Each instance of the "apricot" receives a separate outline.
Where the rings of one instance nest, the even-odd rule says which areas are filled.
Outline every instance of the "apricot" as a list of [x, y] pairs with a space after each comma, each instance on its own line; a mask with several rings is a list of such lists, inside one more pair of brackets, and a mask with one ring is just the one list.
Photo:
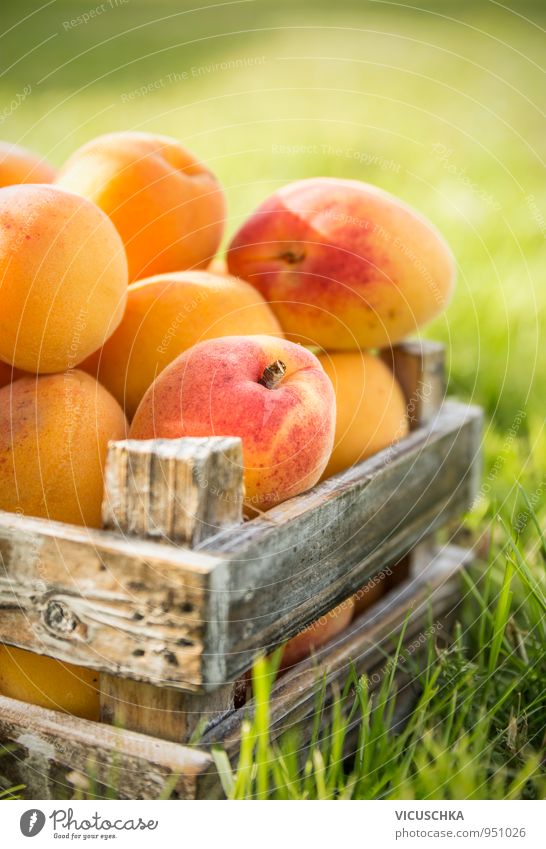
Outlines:
[[261, 334], [282, 335], [276, 318], [258, 292], [249, 284], [231, 277], [222, 277], [203, 271], [187, 271], [161, 275], [137, 282], [129, 287], [127, 305], [123, 320], [115, 332], [100, 350], [82, 365], [85, 370], [96, 376], [124, 407], [129, 419], [133, 416], [146, 390], [163, 369], [180, 354], [196, 343], [209, 338], [238, 334]]
[[7, 363], [5, 363], [0, 360], [0, 388], [1, 388], [10, 384], [21, 377], [29, 376], [29, 373], [13, 367]]
[[225, 215], [225, 201], [223, 191], [215, 176], [195, 157], [176, 140], [165, 136], [136, 132], [118, 132], [101, 136], [91, 141], [75, 152], [62, 169], [57, 182], [60, 186], [79, 193], [97, 204], [111, 219], [120, 233], [127, 252], [131, 281], [166, 272], [207, 266], [216, 252], [222, 237]]
[[398, 341], [439, 314], [448, 303], [454, 284], [454, 263], [450, 250], [437, 231], [419, 214], [396, 198], [373, 186], [356, 181], [327, 178], [313, 178], [289, 184], [265, 200], [236, 233], [227, 252], [230, 273], [252, 282], [272, 305], [283, 330], [290, 339], [329, 350], [383, 347]]
[[114, 227], [105, 214], [89, 201], [53, 186], [41, 185], [22, 185], [0, 189], [0, 359], [29, 372], [60, 372], [77, 364], [102, 345], [121, 320], [126, 302], [127, 266], [123, 245]]
[[0, 694], [18, 700], [35, 704], [45, 708], [67, 712], [86, 719], [99, 721], [99, 676], [97, 672], [86, 668], [57, 660], [18, 648], [0, 644]]
[[109, 440], [124, 439], [126, 434], [126, 420], [117, 402], [100, 384], [86, 373], [75, 370], [64, 374], [23, 377], [0, 390], [0, 509], [92, 527], [100, 527], [103, 489], [103, 472]]
[[16, 184], [31, 183], [51, 183], [55, 178], [55, 170], [49, 163], [22, 147], [6, 142], [0, 141], [0, 188]]
[[312, 623], [287, 642], [284, 648], [281, 660], [280, 669], [284, 670], [309, 656], [311, 652], [321, 647], [345, 630], [353, 618], [354, 606], [354, 600], [351, 596], [319, 619]]
[[0, 388], [10, 384], [14, 378], [14, 371], [11, 365], [9, 365], [0, 361]]
[[[99, 527], [103, 487], [103, 469], [109, 439], [124, 438], [126, 431], [126, 421], [116, 401], [93, 378], [81, 372], [75, 371], [61, 375], [27, 376], [0, 390], [0, 508], [65, 521]], [[94, 671], [20, 649], [0, 645], [0, 694], [93, 720], [99, 719], [98, 674]]]
[[404, 437], [409, 432], [404, 395], [392, 372], [384, 362], [373, 355], [362, 352], [336, 352], [319, 354], [319, 359], [325, 372], [331, 380], [336, 394], [336, 430], [334, 448], [322, 478], [329, 477], [351, 466]]
[[375, 576], [362, 587], [353, 595], [354, 605], [354, 618], [364, 612], [377, 602], [386, 592], [386, 584], [385, 577]]
[[176, 359], [163, 371], [146, 392], [133, 420], [129, 437], [137, 439], [222, 435], [240, 436], [242, 440], [247, 509], [264, 510], [306, 490], [317, 482], [328, 461], [333, 443], [335, 423], [335, 399], [332, 385], [315, 356], [301, 346], [273, 336], [256, 335], [224, 337], [205, 341], [191, 348]]

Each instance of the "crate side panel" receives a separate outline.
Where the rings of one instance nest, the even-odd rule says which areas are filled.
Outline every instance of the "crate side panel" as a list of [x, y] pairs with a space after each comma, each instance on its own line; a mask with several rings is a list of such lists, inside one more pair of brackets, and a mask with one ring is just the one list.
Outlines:
[[0, 641], [102, 671], [148, 681], [194, 689], [202, 684], [202, 658], [208, 606], [207, 585], [215, 562], [212, 558], [189, 551], [138, 540], [128, 541], [113, 534], [76, 528], [2, 513], [0, 519]]
[[71, 785], [85, 786], [86, 777], [92, 774], [106, 791], [130, 799], [158, 799], [164, 791], [167, 781], [178, 798], [193, 799], [198, 795], [199, 781], [214, 770], [210, 756], [205, 752], [132, 732], [113, 728], [0, 696], [0, 738], [14, 742], [18, 748], [16, 766], [20, 778], [27, 785], [30, 798], [53, 798], [66, 797]]
[[[273, 739], [296, 723], [312, 715], [317, 691], [324, 678], [329, 692], [335, 684], [342, 691], [352, 666], [359, 675], [367, 674], [371, 690], [379, 687], [385, 673], [387, 658], [395, 650], [401, 632], [404, 627], [404, 647], [399, 664], [402, 671], [407, 664], [407, 657], [418, 651], [429, 634], [445, 639], [448, 630], [445, 625], [453, 616], [460, 601], [460, 571], [472, 561], [472, 553], [454, 545], [436, 551], [425, 572], [397, 588], [356, 619], [343, 634], [317, 651], [313, 657], [299, 663], [277, 680], [272, 688], [270, 714], [271, 732]], [[244, 708], [232, 713], [205, 734], [199, 744], [208, 746], [222, 741], [231, 757], [237, 754], [242, 723], [246, 716], [252, 716], [254, 706], [252, 700]], [[412, 615], [407, 619], [409, 609]]]

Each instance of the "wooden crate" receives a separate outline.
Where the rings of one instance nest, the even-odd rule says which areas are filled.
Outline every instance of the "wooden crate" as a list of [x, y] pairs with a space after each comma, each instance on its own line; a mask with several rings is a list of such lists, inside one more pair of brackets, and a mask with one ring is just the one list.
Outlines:
[[[431, 617], [445, 633], [458, 596], [457, 573], [469, 555], [456, 548], [433, 548], [433, 533], [466, 510], [476, 493], [480, 474], [481, 411], [475, 408], [445, 400], [443, 350], [439, 344], [410, 342], [383, 354], [405, 389], [412, 431], [394, 446], [252, 520], [242, 522], [241, 440], [229, 437], [113, 443], [110, 448], [103, 506], [104, 530], [97, 531], [0, 512], [0, 641], [99, 670], [102, 723], [94, 723], [0, 697], [0, 736], [19, 745], [18, 772], [36, 798], [65, 796], [91, 762], [99, 783], [132, 798], [155, 798], [169, 775], [173, 794], [187, 799], [221, 792], [206, 746], [221, 741], [235, 758], [241, 719], [253, 704], [242, 705], [240, 680], [260, 651], [269, 651], [354, 593], [381, 570], [391, 566], [391, 591], [334, 642], [281, 677], [273, 689], [272, 716], [274, 734], [312, 713], [316, 673], [326, 671], [329, 685], [344, 678], [352, 661], [360, 672], [379, 675], [385, 656], [412, 606], [406, 641], [416, 640]], [[199, 729], [200, 749], [187, 745]]]

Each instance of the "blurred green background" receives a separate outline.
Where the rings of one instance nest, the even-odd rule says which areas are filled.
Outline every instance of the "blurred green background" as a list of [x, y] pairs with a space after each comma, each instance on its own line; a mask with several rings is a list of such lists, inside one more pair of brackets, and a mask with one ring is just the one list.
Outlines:
[[406, 3], [371, 1], [238, 0], [203, 4], [188, 0], [54, 0], [34, 3], [5, 1], [1, 5], [1, 137], [34, 148], [59, 165], [78, 146], [100, 132], [129, 128], [172, 134], [203, 158], [220, 177], [228, 193], [230, 215], [228, 235], [272, 188], [296, 178], [324, 174], [363, 179], [393, 192], [425, 213], [444, 232], [458, 258], [458, 291], [449, 311], [425, 332], [448, 343], [451, 392], [485, 406], [489, 414], [487, 453], [496, 498], [504, 501], [517, 476], [523, 476], [531, 494], [540, 489], [546, 469], [544, 414], [546, 359], [543, 341], [546, 299], [546, 191], [544, 169], [546, 87], [543, 74], [545, 3], [450, 2]]

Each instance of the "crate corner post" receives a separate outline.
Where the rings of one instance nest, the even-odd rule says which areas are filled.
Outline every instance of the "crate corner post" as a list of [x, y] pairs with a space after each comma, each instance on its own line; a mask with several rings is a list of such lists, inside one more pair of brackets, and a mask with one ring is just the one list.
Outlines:
[[[232, 437], [138, 440], [128, 440], [112, 443], [109, 448], [103, 505], [103, 527], [125, 536], [155, 540], [166, 545], [194, 549], [217, 534], [241, 524], [244, 492], [241, 439]], [[187, 742], [200, 724], [209, 721], [233, 707], [234, 684], [222, 682], [222, 659], [208, 652], [205, 633], [204, 657], [200, 663], [208, 669], [201, 692], [194, 693], [157, 681], [134, 680], [108, 673], [100, 673], [101, 721], [177, 742]], [[209, 616], [217, 617], [225, 604], [216, 582], [214, 589], [209, 586]]]

